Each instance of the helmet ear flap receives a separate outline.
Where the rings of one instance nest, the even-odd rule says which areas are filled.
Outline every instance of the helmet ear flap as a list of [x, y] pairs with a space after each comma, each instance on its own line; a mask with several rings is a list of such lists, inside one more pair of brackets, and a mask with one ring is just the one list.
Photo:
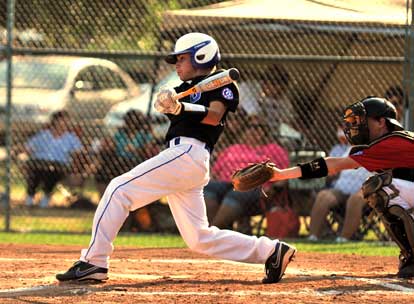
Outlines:
[[176, 43], [174, 52], [168, 55], [165, 59], [167, 63], [174, 64], [176, 63], [176, 56], [179, 54], [190, 53], [191, 57], [191, 61], [194, 68], [212, 68], [219, 62], [221, 58], [218, 45], [214, 39], [208, 35], [201, 33], [188, 33], [178, 39]]
[[219, 50], [216, 42], [214, 41], [210, 41], [209, 43], [197, 50], [196, 50], [192, 56], [193, 61], [193, 65], [197, 68], [207, 68], [215, 66], [219, 61], [220, 57]]

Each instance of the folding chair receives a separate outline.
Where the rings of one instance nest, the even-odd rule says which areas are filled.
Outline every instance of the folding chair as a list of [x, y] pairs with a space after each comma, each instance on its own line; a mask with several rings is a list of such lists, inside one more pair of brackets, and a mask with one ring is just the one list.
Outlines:
[[[352, 240], [362, 240], [368, 235], [369, 231], [372, 231], [379, 241], [390, 241], [391, 239], [388, 234], [383, 225], [379, 217], [375, 212], [370, 212], [373, 210], [368, 206], [366, 206], [363, 211], [361, 221], [357, 231], [356, 231], [352, 237]], [[341, 205], [336, 207], [331, 210], [327, 217], [327, 230], [326, 235], [338, 236], [343, 227], [345, 216], [345, 206]]]

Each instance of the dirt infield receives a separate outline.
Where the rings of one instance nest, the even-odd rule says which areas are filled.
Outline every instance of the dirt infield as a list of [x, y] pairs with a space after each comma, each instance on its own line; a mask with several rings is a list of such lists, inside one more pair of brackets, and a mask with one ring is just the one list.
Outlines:
[[341, 303], [412, 303], [414, 299], [414, 281], [397, 279], [394, 275], [397, 267], [397, 259], [389, 257], [383, 258], [330, 254], [298, 253], [296, 259], [288, 268], [284, 278], [279, 284], [265, 285], [260, 283], [263, 273], [263, 265], [244, 264], [213, 259], [193, 253], [185, 249], [149, 249], [117, 248], [111, 261], [110, 278], [105, 284], [58, 284], [54, 278], [55, 273], [66, 269], [78, 258], [80, 247], [75, 246], [59, 246], [13, 245], [0, 245], [0, 260], [2, 267], [0, 274], [0, 303], [156, 303], [160, 304], [169, 303], [318, 303], [336, 302]]

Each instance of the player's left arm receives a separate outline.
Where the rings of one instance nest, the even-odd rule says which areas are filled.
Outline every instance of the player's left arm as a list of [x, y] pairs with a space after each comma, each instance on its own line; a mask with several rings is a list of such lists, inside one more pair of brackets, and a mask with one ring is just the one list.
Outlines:
[[216, 126], [220, 123], [226, 110], [226, 107], [224, 103], [220, 101], [212, 101], [210, 103], [206, 117], [200, 123]]
[[274, 173], [270, 181], [274, 182], [288, 179], [301, 178], [303, 179], [316, 178], [335, 174], [343, 170], [348, 169], [352, 169], [360, 167], [361, 165], [350, 157], [329, 157], [323, 158], [316, 159], [308, 163], [303, 164], [293, 167], [285, 169], [273, 168]]

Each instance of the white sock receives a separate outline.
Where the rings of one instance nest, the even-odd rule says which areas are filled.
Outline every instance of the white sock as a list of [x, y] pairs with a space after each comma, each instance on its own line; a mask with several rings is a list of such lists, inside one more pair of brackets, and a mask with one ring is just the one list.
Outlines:
[[25, 203], [27, 207], [28, 205], [29, 207], [33, 205], [34, 201], [33, 200], [33, 196], [27, 196], [26, 199]]
[[338, 236], [335, 240], [336, 243], [344, 243], [349, 241], [348, 239], [341, 236]]
[[45, 195], [41, 200], [39, 204], [40, 207], [43, 208], [47, 208], [49, 204], [50, 198], [49, 196]]
[[312, 241], [318, 241], [318, 237], [312, 234], [308, 236], [307, 240]]

